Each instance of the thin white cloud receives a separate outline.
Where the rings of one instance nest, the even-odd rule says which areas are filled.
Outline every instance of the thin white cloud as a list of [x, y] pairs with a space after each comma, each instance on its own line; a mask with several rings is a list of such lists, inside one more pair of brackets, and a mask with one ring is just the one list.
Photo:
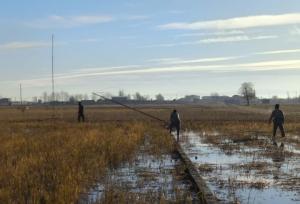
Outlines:
[[221, 37], [213, 38], [204, 39], [197, 42], [206, 44], [213, 43], [219, 43], [234, 42], [247, 41], [260, 40], [271, 39], [275, 39], [279, 37], [274, 35], [270, 35], [256, 36], [252, 37], [245, 35], [241, 35], [237, 36]]
[[268, 70], [287, 69], [300, 69], [300, 60], [274, 60], [270, 61], [263, 61], [250, 63], [238, 64], [237, 64], [233, 66], [238, 67], [242, 68], [242, 67], [254, 69], [254, 71], [264, 70]]
[[209, 36], [218, 36], [235, 35], [241, 35], [245, 34], [245, 32], [241, 30], [230, 30], [228, 31], [224, 30], [226, 31], [213, 32], [209, 32], [193, 33], [186, 33], [177, 35], [177, 37], [192, 37]]
[[180, 58], [156, 58], [152, 59], [146, 61], [152, 63], [165, 64], [169, 64], [173, 62], [174, 61], [183, 60]]
[[[184, 65], [180, 64], [176, 64], [167, 66], [143, 66], [132, 68], [125, 68], [128, 66], [116, 68], [110, 67], [112, 68], [95, 68], [81, 72], [75, 72], [65, 73], [59, 74], [55, 76], [55, 81], [60, 84], [68, 83], [68, 80], [73, 80], [91, 77], [110, 76], [118, 76], [135, 75], [139, 75], [155, 73], [171, 73], [178, 72], [176, 73], [187, 72], [199, 71], [218, 72], [227, 72], [258, 71], [270, 71], [275, 70], [296, 69], [300, 69], [300, 60], [273, 60], [269, 61], [261, 61], [248, 63], [226, 64], [214, 64], [210, 65], [192, 64]], [[46, 86], [50, 84], [50, 77], [43, 78], [34, 79], [26, 80], [22, 80], [18, 82], [23, 84], [27, 86]]]
[[158, 26], [160, 29], [173, 30], [171, 29], [180, 30], [217, 30], [240, 29], [250, 28], [263, 27], [273, 26], [290, 25], [295, 25], [300, 23], [300, 13], [286, 13], [288, 14], [270, 15], [260, 15], [252, 16], [238, 17], [226, 19], [221, 19], [206, 21], [200, 21], [188, 23], [186, 22], [175, 22], [162, 25]]
[[172, 47], [179, 46], [190, 45], [199, 44], [198, 41], [185, 41], [187, 42], [182, 42], [170, 43], [166, 43], [154, 44], [142, 46], [138, 47], [141, 48], [150, 48], [163, 47], [167, 48], [168, 47]]
[[20, 49], [33, 48], [50, 47], [51, 45], [51, 43], [49, 42], [8, 42], [10, 43], [0, 44], [0, 50], [15, 49]]
[[249, 41], [260, 40], [275, 39], [279, 37], [275, 35], [269, 35], [253, 36], [243, 35], [239, 35], [237, 36], [230, 36], [211, 38], [206, 38], [201, 40], [193, 41], [187, 41], [170, 43], [166, 43], [156, 44], [142, 46], [139, 48], [148, 48], [165, 47], [165, 48], [178, 46], [197, 45], [202, 44], [221, 43], [227, 43], [238, 42]]
[[[38, 48], [51, 47], [52, 45], [50, 39], [47, 43], [47, 41], [17, 41], [9, 42], [1, 44], [0, 45], [0, 50], [9, 50], [26, 49]], [[57, 42], [56, 41], [55, 46], [59, 46], [69, 44], [66, 42]]]
[[288, 49], [284, 50], [279, 50], [267, 51], [254, 53], [257, 55], [266, 55], [281, 54], [285, 54], [296, 53], [300, 53], [300, 49]]
[[171, 58], [161, 58], [149, 60], [149, 62], [155, 62], [163, 65], [180, 64], [186, 64], [203, 63], [219, 62], [233, 60], [238, 59], [244, 57], [242, 56], [233, 56], [231, 57], [215, 57], [207, 58], [189, 59]]
[[105, 15], [89, 15], [69, 16], [65, 16], [53, 15], [46, 18], [42, 19], [35, 20], [29, 23], [25, 23], [28, 25], [32, 27], [43, 28], [57, 28], [55, 27], [64, 28], [68, 28], [81, 26], [105, 23], [113, 21], [115, 19], [111, 16]]

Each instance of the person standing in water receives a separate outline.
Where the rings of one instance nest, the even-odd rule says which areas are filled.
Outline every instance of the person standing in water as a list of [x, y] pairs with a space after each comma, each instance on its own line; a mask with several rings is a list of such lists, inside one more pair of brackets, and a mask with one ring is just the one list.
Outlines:
[[272, 140], [273, 138], [273, 144], [275, 145], [276, 143], [275, 138], [278, 127], [279, 128], [281, 132], [281, 136], [284, 137], [285, 137], [285, 133], [283, 125], [284, 123], [284, 116], [283, 112], [279, 109], [279, 104], [276, 104], [275, 107], [275, 109], [273, 110], [271, 115], [269, 119], [269, 123], [271, 123], [273, 120], [273, 135]]
[[180, 123], [180, 118], [178, 113], [176, 109], [174, 109], [170, 116], [170, 134], [171, 134], [174, 127], [176, 128], [177, 134], [177, 141], [179, 141], [180, 125], [181, 121]]
[[78, 104], [78, 122], [82, 122], [80, 121], [84, 122], [85, 120], [84, 111], [84, 107], [80, 101]]

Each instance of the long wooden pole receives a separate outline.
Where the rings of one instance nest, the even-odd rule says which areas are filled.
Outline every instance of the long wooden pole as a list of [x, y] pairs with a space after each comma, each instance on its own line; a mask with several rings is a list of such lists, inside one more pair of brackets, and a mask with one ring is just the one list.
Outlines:
[[142, 114], [153, 119], [157, 120], [166, 124], [168, 124], [168, 122], [164, 120], [150, 114], [144, 112], [140, 110], [127, 105], [115, 100], [111, 99], [108, 98], [102, 95], [95, 93], [92, 94], [100, 97], [106, 100], [108, 100], [116, 104], [120, 105], [124, 107], [140, 113], [141, 114]]

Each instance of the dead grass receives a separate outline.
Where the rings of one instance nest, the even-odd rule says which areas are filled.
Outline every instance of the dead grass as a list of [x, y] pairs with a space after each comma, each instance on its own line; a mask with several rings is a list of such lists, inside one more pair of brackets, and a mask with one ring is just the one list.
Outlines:
[[123, 162], [131, 160], [144, 139], [145, 134], [151, 135], [151, 151], [158, 155], [172, 150], [173, 145], [166, 131], [157, 124], [150, 124], [148, 120], [138, 120], [139, 116], [118, 108], [114, 109], [87, 109], [87, 114], [88, 123], [80, 124], [76, 123], [76, 107], [65, 107], [56, 109], [57, 120], [51, 120], [52, 108], [32, 108], [23, 112], [16, 108], [0, 109], [0, 190], [0, 203], [73, 203], [77, 201], [82, 193], [87, 191], [95, 182], [105, 175], [107, 169], [116, 167]]
[[81, 193], [99, 177], [103, 176], [107, 168], [116, 166], [121, 162], [125, 160], [129, 160], [139, 145], [145, 130], [145, 125], [141, 123], [131, 123], [117, 124], [113, 123], [101, 124], [81, 124], [62, 122], [58, 123], [38, 122], [26, 122], [22, 123], [1, 123], [0, 140], [0, 203], [38, 203], [42, 202], [57, 203], [71, 203], [77, 200]]
[[[58, 107], [56, 111], [57, 121], [50, 120], [52, 114], [51, 107], [46, 108], [36, 107], [23, 111], [16, 108], [0, 108], [0, 203], [73, 203], [77, 201], [81, 193], [87, 191], [96, 180], [104, 175], [107, 169], [116, 167], [122, 162], [130, 160], [143, 140], [144, 134], [150, 135], [151, 144], [151, 151], [155, 154], [159, 155], [172, 150], [173, 145], [162, 125], [153, 122], [149, 119], [132, 111], [116, 107], [111, 108], [95, 107], [86, 107], [86, 115], [88, 123], [82, 124], [76, 123], [77, 106], [72, 107]], [[249, 146], [257, 132], [265, 137], [270, 137], [272, 128], [267, 122], [272, 106], [239, 107], [235, 106], [218, 107], [190, 106], [178, 106], [177, 108], [183, 121], [183, 129], [190, 129], [207, 132], [207, 140], [211, 143], [220, 144], [227, 139], [238, 143], [242, 142]], [[286, 115], [286, 122], [285, 127], [288, 134], [300, 134], [300, 106], [281, 106]], [[171, 111], [174, 107], [141, 108], [142, 110], [161, 118], [167, 120]], [[127, 196], [118, 191], [118, 200], [122, 203]], [[290, 138], [286, 136], [285, 140], [299, 143], [299, 138]], [[112, 192], [111, 196], [107, 196], [108, 201], [116, 195]], [[221, 135], [209, 134], [218, 131]], [[233, 148], [225, 145], [225, 149]], [[136, 199], [135, 195], [132, 195], [132, 200]], [[161, 198], [162, 204], [165, 199]], [[251, 134], [244, 134], [251, 131]]]

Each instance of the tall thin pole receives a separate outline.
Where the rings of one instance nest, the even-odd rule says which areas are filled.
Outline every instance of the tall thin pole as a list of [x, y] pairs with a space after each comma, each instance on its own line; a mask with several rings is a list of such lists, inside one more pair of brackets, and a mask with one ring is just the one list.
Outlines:
[[52, 116], [54, 119], [55, 115], [55, 96], [54, 81], [54, 34], [52, 34], [52, 51], [51, 49], [52, 53], [51, 52], [52, 56], [52, 65], [51, 63], [52, 67], [51, 65], [52, 71], [52, 101], [53, 111]]
[[20, 84], [19, 88], [20, 86], [20, 105], [24, 104], [23, 103], [22, 96], [22, 84]]
[[55, 100], [55, 96], [54, 83], [54, 35], [52, 35], [52, 102], [56, 101]]

